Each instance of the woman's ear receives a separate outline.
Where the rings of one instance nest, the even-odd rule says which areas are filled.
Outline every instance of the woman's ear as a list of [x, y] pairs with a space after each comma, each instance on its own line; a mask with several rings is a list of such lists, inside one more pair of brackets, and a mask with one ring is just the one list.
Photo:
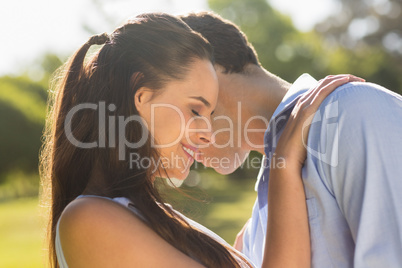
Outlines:
[[135, 94], [134, 99], [135, 105], [137, 110], [140, 114], [143, 112], [145, 112], [145, 109], [150, 100], [151, 100], [154, 93], [151, 89], [144, 87], [140, 87]]

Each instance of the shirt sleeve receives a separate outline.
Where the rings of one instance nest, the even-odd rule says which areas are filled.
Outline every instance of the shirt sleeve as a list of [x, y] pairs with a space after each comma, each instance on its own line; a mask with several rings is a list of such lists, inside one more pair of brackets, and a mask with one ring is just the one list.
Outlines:
[[[321, 128], [321, 137], [326, 136], [326, 148], [320, 156], [321, 179], [334, 197], [349, 226], [355, 244], [354, 261], [354, 267], [402, 267], [402, 100], [400, 96], [377, 85], [366, 83], [349, 83], [339, 88], [328, 97], [320, 107], [322, 118], [318, 118]], [[314, 120], [317, 121], [317, 113]]]

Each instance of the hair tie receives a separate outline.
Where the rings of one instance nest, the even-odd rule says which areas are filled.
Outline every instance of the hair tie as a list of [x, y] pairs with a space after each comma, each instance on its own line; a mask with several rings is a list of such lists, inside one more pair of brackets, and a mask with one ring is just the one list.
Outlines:
[[94, 35], [91, 37], [90, 38], [87, 42], [88, 45], [102, 45], [111, 40], [108, 34], [106, 33], [101, 33], [103, 34]]

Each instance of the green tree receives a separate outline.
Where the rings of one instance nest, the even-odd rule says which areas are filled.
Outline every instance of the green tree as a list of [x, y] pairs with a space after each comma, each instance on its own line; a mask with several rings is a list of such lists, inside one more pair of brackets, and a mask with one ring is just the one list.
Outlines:
[[[401, 21], [402, 17], [402, 0], [358, 0], [354, 1], [340, 0], [335, 0], [340, 3], [341, 7], [338, 12], [328, 18], [316, 26], [316, 30], [324, 36], [329, 47], [333, 47], [331, 58], [339, 64], [339, 60], [335, 57], [342, 58], [345, 69], [361, 76], [385, 86], [397, 92], [402, 93], [402, 25]], [[339, 69], [333, 62], [329, 69], [334, 70]]]
[[63, 63], [57, 55], [49, 53], [44, 55], [39, 59], [31, 64], [29, 69], [21, 76], [16, 77], [10, 76], [6, 76], [0, 77], [0, 148], [0, 183], [7, 173], [11, 171], [21, 171], [29, 173], [37, 173], [38, 169], [38, 158], [41, 145], [41, 138], [44, 127], [46, 115], [46, 106], [48, 94], [49, 82], [54, 71]]
[[[360, 41], [352, 40], [353, 32], [348, 30], [354, 14], [369, 14], [361, 11], [355, 13], [349, 10], [350, 5], [357, 11], [360, 7], [354, 3], [357, 1], [336, 0], [345, 3], [345, 7], [340, 14], [335, 15], [317, 26], [315, 30], [308, 32], [300, 32], [293, 25], [289, 17], [285, 16], [272, 8], [266, 0], [209, 0], [209, 4], [212, 10], [237, 24], [246, 34], [258, 53], [260, 61], [265, 68], [289, 81], [293, 81], [301, 74], [307, 72], [317, 78], [321, 78], [329, 74], [350, 73], [364, 77], [369, 81], [375, 82], [397, 92], [402, 93], [402, 67], [396, 51], [390, 51], [384, 48], [384, 43], [383, 39], [387, 40], [400, 30], [394, 27], [392, 31], [388, 30], [391, 26], [380, 26], [383, 25], [396, 25], [388, 22], [394, 22], [395, 18], [379, 17], [380, 25], [376, 32], [368, 32], [364, 37], [360, 37]], [[359, 2], [369, 3], [370, 0], [360, 0]], [[394, 4], [402, 0], [392, 0]], [[400, 7], [397, 3], [391, 7]], [[371, 0], [372, 1], [388, 1], [386, 0]], [[383, 36], [382, 40], [379, 36]]]
[[47, 96], [45, 88], [41, 85], [33, 82], [24, 77], [9, 77], [5, 76], [0, 78], [0, 120], [1, 124], [0, 131], [0, 183], [2, 177], [8, 172], [16, 170], [22, 170], [28, 172], [35, 172], [38, 168], [38, 159], [39, 149], [41, 145], [41, 137], [45, 119], [46, 103]]
[[259, 56], [260, 61], [265, 68], [289, 81], [293, 81], [301, 74], [307, 72], [317, 77], [323, 77], [326, 73], [327, 61], [321, 57], [322, 53], [322, 38], [314, 32], [303, 33], [297, 30], [292, 23], [291, 19], [272, 8], [266, 0], [209, 0], [209, 5], [215, 12], [237, 24], [246, 35], [255, 48]]

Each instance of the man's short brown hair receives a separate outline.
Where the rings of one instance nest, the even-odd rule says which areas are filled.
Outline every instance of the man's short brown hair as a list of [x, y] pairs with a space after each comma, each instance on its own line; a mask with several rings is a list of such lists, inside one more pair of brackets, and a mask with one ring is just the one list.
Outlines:
[[208, 40], [214, 49], [214, 53], [215, 63], [224, 67], [226, 73], [238, 73], [243, 72], [246, 65], [251, 63], [260, 66], [257, 55], [252, 45], [248, 41], [246, 35], [233, 23], [211, 12], [202, 12], [198, 13], [192, 13], [185, 15], [179, 17], [194, 30], [198, 32]]

